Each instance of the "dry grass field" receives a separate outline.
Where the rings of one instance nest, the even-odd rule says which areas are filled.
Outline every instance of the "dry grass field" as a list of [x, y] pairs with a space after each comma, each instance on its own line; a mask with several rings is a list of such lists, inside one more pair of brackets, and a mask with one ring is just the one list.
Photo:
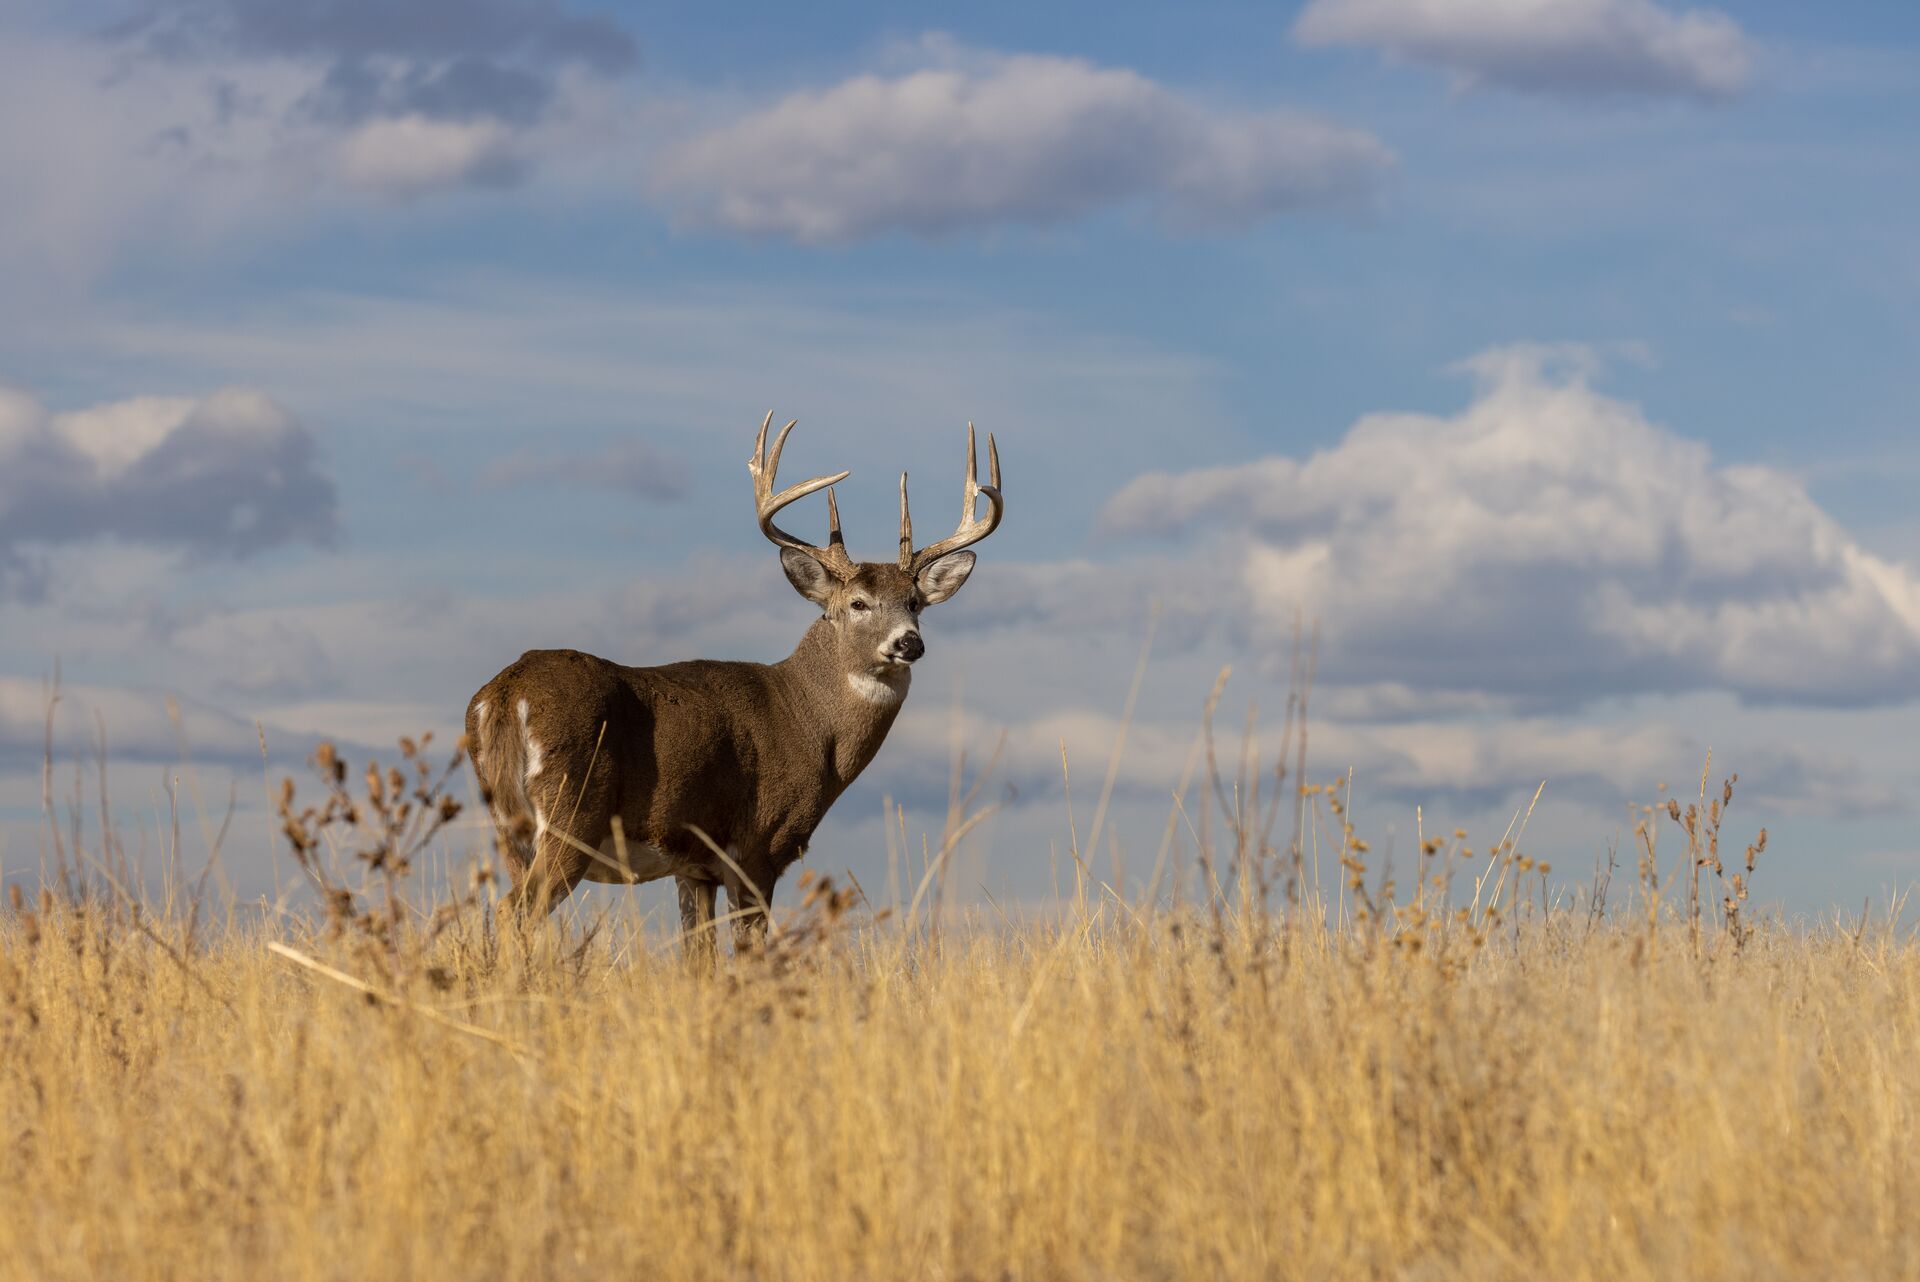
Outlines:
[[[1072, 900], [1050, 916], [876, 914], [857, 888], [814, 883], [762, 955], [691, 971], [668, 942], [619, 917], [521, 936], [487, 926], [484, 886], [435, 915], [414, 910], [409, 862], [440, 817], [431, 780], [376, 781], [374, 798], [334, 776], [354, 815], [286, 806], [323, 877], [362, 877], [322, 921], [220, 919], [179, 875], [137, 895], [113, 854], [60, 848], [68, 873], [0, 918], [0, 1276], [27, 1279], [864, 1279], [1361, 1278], [1462, 1279], [1891, 1278], [1920, 1276], [1920, 951], [1891, 923], [1804, 930], [1739, 916], [1752, 856], [1719, 858], [1720, 792], [1703, 787], [1692, 816], [1650, 810], [1612, 885], [1559, 896], [1510, 839], [1476, 852], [1459, 836], [1428, 842], [1396, 893], [1341, 818], [1338, 789], [1308, 791], [1303, 857], [1226, 817], [1176, 828], [1159, 893], [1123, 902], [1086, 869]], [[1300, 881], [1311, 854], [1342, 876]]]

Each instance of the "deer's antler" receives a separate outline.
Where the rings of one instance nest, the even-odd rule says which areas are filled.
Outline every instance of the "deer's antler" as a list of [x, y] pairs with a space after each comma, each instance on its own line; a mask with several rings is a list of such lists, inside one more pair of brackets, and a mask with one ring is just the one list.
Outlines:
[[[901, 509], [899, 567], [915, 575], [934, 561], [984, 539], [996, 529], [1004, 513], [997, 448], [993, 436], [989, 433], [990, 483], [984, 487], [978, 483], [974, 425], [968, 423], [968, 460], [961, 521], [954, 535], [916, 551], [912, 547], [912, 529], [908, 505], [906, 473], [902, 474], [900, 496]], [[976, 516], [977, 500], [981, 497], [988, 499], [990, 509], [984, 521]]]
[[[776, 545], [807, 552], [841, 580], [850, 579], [856, 568], [846, 553], [835, 498], [830, 487], [849, 477], [850, 471], [805, 480], [775, 494], [773, 488], [783, 447], [797, 420], [789, 421], [778, 433], [769, 456], [767, 449], [767, 434], [773, 416], [770, 410], [759, 431], [754, 452], [748, 464], [754, 483], [758, 523], [763, 534]], [[828, 487], [829, 543], [824, 547], [808, 544], [783, 531], [773, 523], [772, 517], [788, 504]]]

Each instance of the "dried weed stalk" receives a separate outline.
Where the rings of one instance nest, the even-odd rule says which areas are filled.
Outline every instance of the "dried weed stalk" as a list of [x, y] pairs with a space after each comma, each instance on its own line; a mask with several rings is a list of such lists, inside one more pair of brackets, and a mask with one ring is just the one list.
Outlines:
[[[397, 985], [423, 969], [422, 962], [432, 941], [476, 904], [492, 874], [488, 867], [477, 868], [468, 891], [426, 914], [409, 906], [402, 891], [418, 857], [463, 809], [446, 788], [464, 760], [464, 744], [458, 745], [438, 772], [428, 754], [433, 736], [429, 733], [417, 740], [403, 736], [398, 742], [401, 764], [383, 768], [377, 760], [367, 763], [357, 794], [349, 785], [349, 765], [331, 742], [319, 745], [310, 761], [324, 791], [319, 803], [300, 807], [293, 778], [283, 778], [275, 803], [282, 831], [295, 861], [321, 898], [328, 938], [344, 942], [382, 969], [388, 982]], [[338, 870], [344, 854], [360, 871], [357, 886]]]

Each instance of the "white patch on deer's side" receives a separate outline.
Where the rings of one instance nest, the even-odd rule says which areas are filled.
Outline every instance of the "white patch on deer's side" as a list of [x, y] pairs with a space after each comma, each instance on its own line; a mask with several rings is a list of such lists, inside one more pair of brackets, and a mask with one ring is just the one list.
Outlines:
[[903, 692], [891, 682], [862, 673], [847, 673], [847, 682], [857, 696], [868, 703], [883, 705], [898, 702]]
[[536, 824], [536, 830], [535, 835], [536, 841], [543, 837], [548, 830], [549, 825], [540, 807], [536, 804], [533, 808]]
[[622, 872], [622, 845], [609, 836], [597, 847], [601, 859], [592, 860], [585, 874], [587, 880], [613, 884], [634, 884], [658, 879], [673, 874], [675, 862], [658, 847], [646, 842], [627, 840], [624, 844], [626, 874]]
[[539, 774], [543, 767], [543, 750], [529, 728], [530, 705], [526, 697], [517, 701], [517, 712], [520, 725], [525, 764], [524, 781], [529, 782]]
[[473, 764], [476, 770], [484, 770], [484, 755], [482, 748], [485, 738], [485, 719], [488, 706], [487, 701], [478, 699], [473, 706], [474, 722], [476, 729], [471, 755]]

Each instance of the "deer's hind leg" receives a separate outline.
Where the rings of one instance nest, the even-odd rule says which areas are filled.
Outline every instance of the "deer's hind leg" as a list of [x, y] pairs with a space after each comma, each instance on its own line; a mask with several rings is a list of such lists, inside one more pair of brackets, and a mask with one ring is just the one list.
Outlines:
[[529, 924], [549, 916], [581, 880], [583, 870], [578, 865], [567, 867], [537, 857], [523, 876], [516, 881], [504, 900], [507, 909], [516, 919]]
[[[532, 856], [525, 864], [512, 866], [513, 885], [505, 899], [509, 909], [520, 919], [530, 921], [548, 916], [587, 875], [593, 847], [577, 835], [568, 833], [551, 822], [548, 811], [559, 798], [545, 795], [529, 781], [527, 792], [535, 814], [535, 828], [531, 844]], [[574, 815], [575, 823], [584, 822], [583, 816]]]

